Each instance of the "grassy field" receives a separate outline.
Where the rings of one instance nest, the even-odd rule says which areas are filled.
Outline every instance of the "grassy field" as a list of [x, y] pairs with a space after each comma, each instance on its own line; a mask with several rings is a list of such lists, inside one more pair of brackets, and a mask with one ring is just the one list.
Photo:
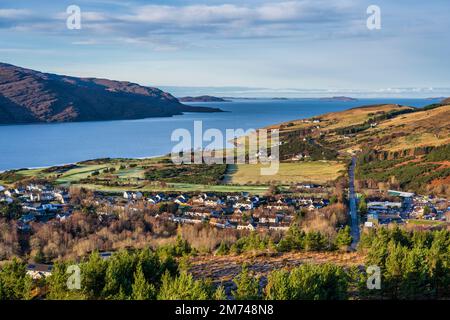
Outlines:
[[442, 221], [426, 220], [414, 219], [411, 219], [407, 220], [408, 224], [418, 226], [443, 226], [447, 224], [446, 222]]
[[423, 112], [419, 112], [403, 115], [386, 121], [380, 124], [379, 128], [369, 130], [368, 134], [373, 134], [374, 131], [385, 132], [392, 134], [393, 132], [407, 134], [406, 136], [401, 136], [393, 139], [383, 147], [385, 150], [396, 151], [426, 146], [438, 146], [450, 143], [450, 129], [449, 125], [450, 113], [450, 106], [443, 107]]
[[336, 113], [330, 113], [320, 117], [322, 119], [329, 123], [325, 128], [329, 130], [333, 129], [346, 127], [363, 123], [367, 120], [374, 114], [378, 112], [383, 112], [387, 113], [395, 110], [396, 111], [402, 110], [411, 109], [410, 107], [398, 107], [397, 105], [387, 104], [386, 105], [370, 106], [359, 108], [355, 108]]
[[162, 191], [191, 192], [239, 192], [248, 192], [252, 194], [257, 194], [262, 195], [268, 191], [268, 186], [251, 186], [229, 185], [207, 185], [193, 184], [171, 183], [163, 187], [159, 185], [142, 185], [118, 187], [114, 187], [89, 184], [75, 184], [73, 185], [88, 189], [100, 191], [120, 193], [126, 191], [156, 192]]
[[78, 181], [81, 179], [86, 178], [91, 174], [96, 171], [100, 171], [105, 169], [109, 167], [108, 166], [102, 165], [85, 165], [87, 166], [82, 166], [78, 168], [67, 171], [56, 180], [57, 183], [70, 183]]
[[336, 179], [345, 172], [346, 167], [344, 163], [329, 161], [315, 161], [313, 162], [281, 163], [278, 174], [274, 176], [262, 176], [260, 170], [263, 167], [267, 167], [267, 165], [260, 164], [254, 165], [246, 164], [238, 165], [237, 172], [231, 176], [231, 183], [236, 184], [266, 184], [272, 182], [280, 184], [287, 184], [303, 182], [322, 183], [322, 184]]
[[[394, 110], [409, 109], [409, 107], [398, 107], [397, 105], [387, 104], [385, 105], [367, 106], [360, 108], [354, 108], [339, 112], [335, 112], [329, 113], [316, 117], [321, 119], [320, 128], [330, 130], [360, 124], [369, 119], [371, 115], [377, 112], [389, 112]], [[294, 130], [318, 125], [311, 123], [304, 123], [300, 120], [295, 120], [267, 127], [271, 129], [283, 126], [282, 130], [283, 132], [296, 131]]]
[[[38, 179], [47, 179], [54, 180], [58, 184], [69, 184], [76, 183], [82, 179], [87, 178], [97, 171], [101, 172], [106, 169], [113, 168], [117, 171], [113, 172], [121, 179], [125, 180], [130, 179], [130, 180], [138, 178], [143, 180], [145, 169], [142, 167], [149, 166], [157, 166], [161, 165], [162, 161], [167, 161], [167, 158], [163, 157], [157, 157], [159, 158], [137, 159], [113, 159], [102, 161], [90, 161], [78, 163], [72, 168], [59, 171], [53, 171], [48, 168], [43, 168], [18, 170], [14, 172], [16, 176], [25, 179], [31, 178]], [[0, 178], [0, 184], [7, 185], [13, 184]], [[121, 169], [121, 166], [126, 167]]]

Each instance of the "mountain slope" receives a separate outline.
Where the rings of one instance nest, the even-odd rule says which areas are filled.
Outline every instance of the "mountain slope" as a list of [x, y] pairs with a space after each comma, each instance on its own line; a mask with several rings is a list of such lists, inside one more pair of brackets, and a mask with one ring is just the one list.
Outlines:
[[216, 112], [220, 109], [195, 107], [183, 105], [173, 96], [156, 88], [142, 86], [128, 82], [91, 78], [80, 78], [44, 73], [7, 64], [0, 63], [0, 123], [60, 122], [73, 121], [84, 121], [134, 119], [178, 115], [184, 112]]
[[440, 196], [450, 196], [450, 105], [439, 104], [421, 108], [417, 108], [395, 105], [379, 105], [360, 107], [327, 114], [311, 119], [298, 120], [270, 127], [280, 129], [280, 158], [291, 162], [327, 159], [348, 159], [351, 153], [357, 154], [356, 179], [358, 190], [366, 192], [382, 189], [396, 189]]

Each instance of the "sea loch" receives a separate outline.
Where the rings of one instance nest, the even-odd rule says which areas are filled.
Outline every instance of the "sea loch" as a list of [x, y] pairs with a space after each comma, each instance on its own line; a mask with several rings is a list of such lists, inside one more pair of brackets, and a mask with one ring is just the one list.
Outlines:
[[427, 99], [360, 99], [356, 101], [332, 101], [316, 99], [291, 99], [287, 100], [273, 99], [237, 99], [232, 102], [218, 103], [193, 103], [193, 105], [217, 107], [229, 112], [217, 113], [190, 113], [179, 116], [163, 118], [152, 118], [137, 120], [65, 123], [49, 124], [9, 125], [0, 126], [0, 170], [47, 166], [71, 163], [83, 160], [108, 157], [134, 158], [155, 156], [170, 153], [176, 142], [171, 142], [171, 135], [174, 130], [181, 128], [193, 130], [195, 120], [203, 122], [204, 129], [215, 128], [220, 130], [260, 128], [268, 125], [296, 119], [311, 117], [329, 112], [338, 111], [369, 104], [392, 103], [421, 107], [438, 101]]

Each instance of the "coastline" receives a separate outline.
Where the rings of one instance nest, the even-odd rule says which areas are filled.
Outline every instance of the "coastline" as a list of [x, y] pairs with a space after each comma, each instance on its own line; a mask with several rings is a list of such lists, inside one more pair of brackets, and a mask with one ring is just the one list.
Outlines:
[[[98, 160], [102, 158], [99, 158], [95, 159], [88, 159], [75, 162], [60, 164], [51, 165], [43, 166], [27, 167], [17, 168], [13, 168], [4, 170], [0, 170], [0, 174], [2, 173], [14, 171], [30, 170], [34, 170], [45, 169], [55, 167], [61, 167], [65, 166], [76, 165], [82, 162]], [[154, 159], [166, 156], [167, 155], [157, 155], [155, 156], [138, 157], [128, 158], [109, 158], [112, 160], [145, 160]]]
[[[167, 144], [170, 144], [170, 134], [177, 128], [191, 129], [193, 121], [200, 120], [204, 122], [206, 128], [216, 128], [223, 131], [227, 128], [265, 128], [290, 121], [310, 118], [328, 113], [352, 109], [370, 104], [383, 103], [406, 104], [419, 108], [430, 103], [429, 99], [402, 100], [366, 99], [355, 102], [328, 102], [312, 99], [265, 100], [262, 104], [260, 99], [246, 99], [244, 103], [235, 102], [218, 105], [219, 108], [225, 108], [224, 112], [214, 113], [210, 116], [206, 113], [186, 112], [182, 115], [169, 117], [156, 117], [141, 119], [51, 123], [32, 123], [24, 125], [0, 125], [0, 134], [9, 138], [0, 143], [0, 148], [7, 151], [8, 156], [3, 161], [0, 172], [24, 169], [30, 170], [55, 166], [69, 165], [88, 159], [97, 159], [111, 155], [116, 158], [132, 158], [141, 159], [158, 157], [168, 152]], [[31, 145], [23, 142], [31, 137], [38, 137]], [[138, 155], [149, 155], [135, 158], [133, 154]]]

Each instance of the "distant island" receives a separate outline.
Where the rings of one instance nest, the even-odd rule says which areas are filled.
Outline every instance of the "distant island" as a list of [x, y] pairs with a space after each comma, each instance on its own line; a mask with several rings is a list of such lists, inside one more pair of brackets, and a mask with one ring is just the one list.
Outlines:
[[184, 105], [172, 95], [157, 88], [142, 86], [131, 82], [92, 78], [81, 78], [45, 73], [19, 67], [4, 63], [0, 63], [0, 124], [44, 123], [57, 122], [92, 121], [135, 119], [140, 119], [152, 117], [166, 117], [183, 114], [185, 112], [223, 112], [219, 109]]
[[442, 96], [440, 97], [429, 97], [425, 99], [427, 100], [443, 100], [447, 98]]
[[227, 100], [223, 98], [206, 95], [201, 96], [194, 97], [190, 96], [184, 97], [179, 98], [179, 101], [182, 102], [232, 102], [229, 100]]
[[320, 100], [327, 101], [342, 101], [346, 102], [353, 101], [358, 101], [358, 99], [344, 96], [335, 96], [333, 97], [328, 97], [320, 98]]

